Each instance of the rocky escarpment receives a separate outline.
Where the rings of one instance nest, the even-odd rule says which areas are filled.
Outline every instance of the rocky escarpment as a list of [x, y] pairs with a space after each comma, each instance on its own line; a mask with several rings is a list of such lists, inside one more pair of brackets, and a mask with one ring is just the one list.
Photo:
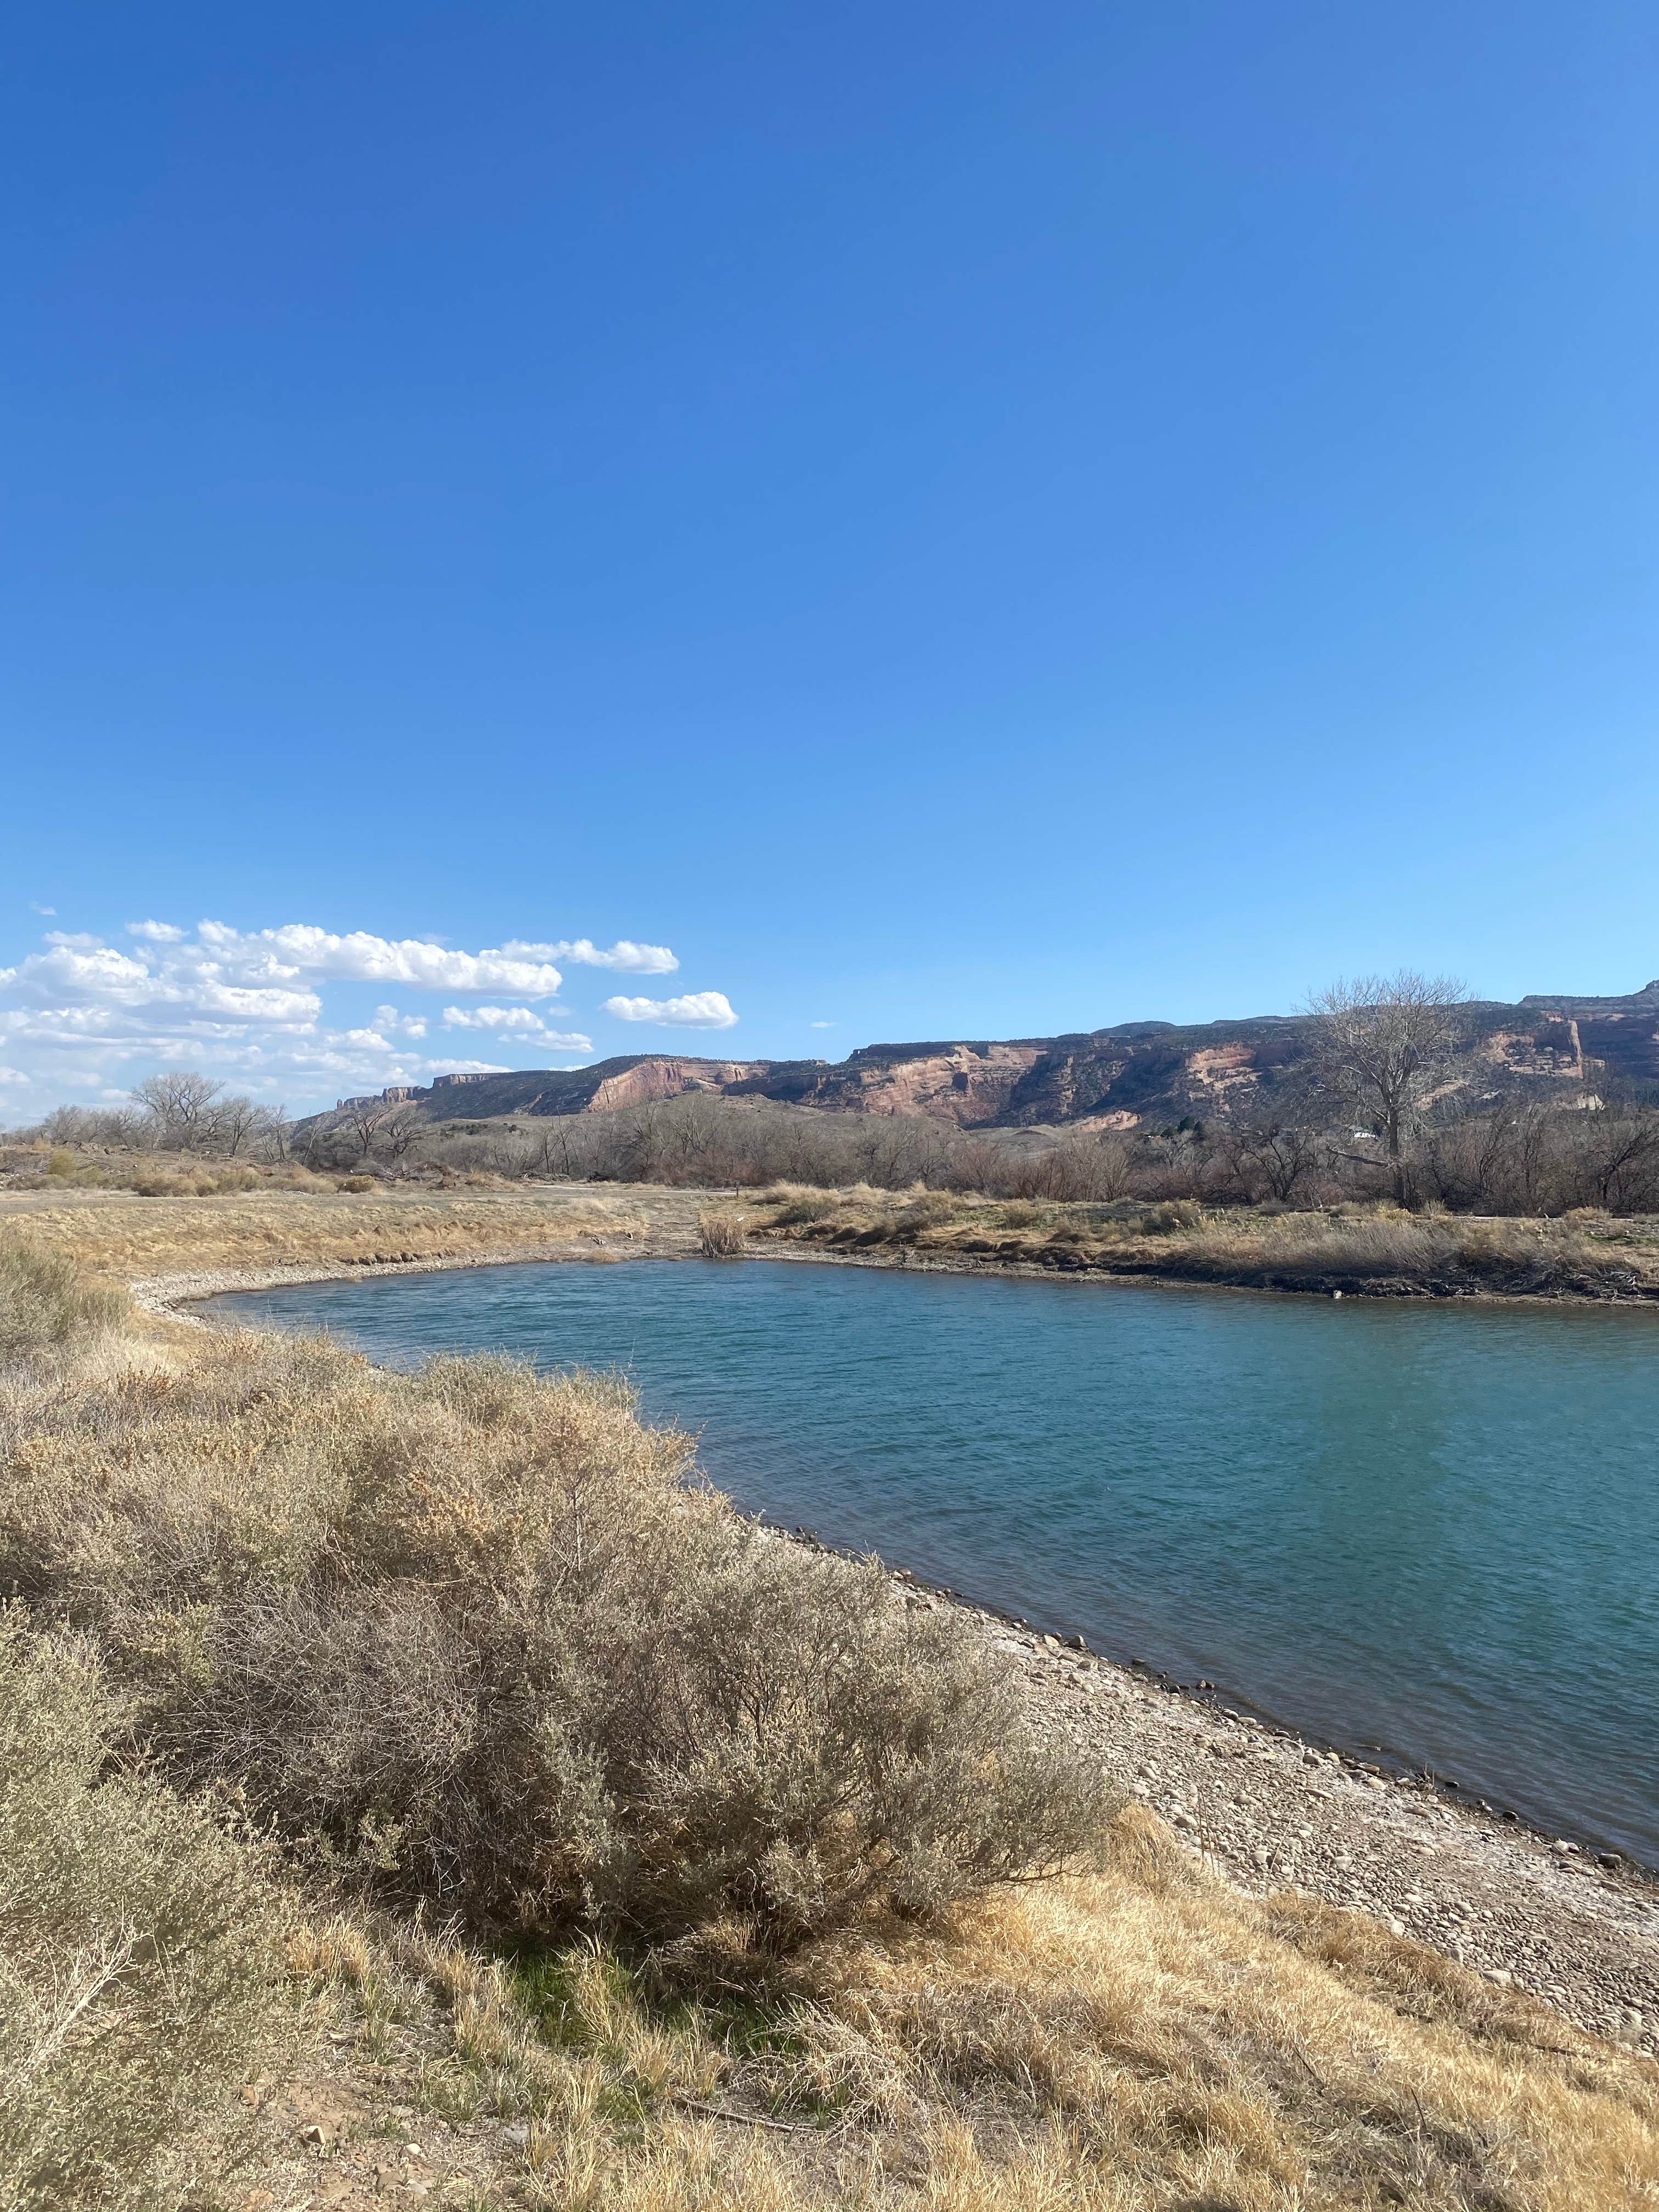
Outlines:
[[[1150, 1020], [1045, 1038], [935, 1041], [866, 1045], [841, 1062], [716, 1059], [667, 1054], [617, 1056], [582, 1069], [438, 1076], [429, 1088], [397, 1086], [382, 1094], [385, 1105], [411, 1104], [431, 1121], [602, 1112], [697, 1091], [863, 1115], [927, 1117], [963, 1127], [1081, 1125], [1121, 1128], [1295, 1111], [1307, 1082], [1311, 1031], [1304, 1018], [1268, 1016], [1185, 1026]], [[1480, 1002], [1467, 1009], [1465, 1048], [1448, 1073], [1447, 1087], [1474, 1103], [1503, 1095], [1591, 1101], [1609, 1087], [1659, 1085], [1659, 981], [1620, 998], [1528, 997], [1516, 1005]], [[376, 1101], [341, 1100], [337, 1113]]]

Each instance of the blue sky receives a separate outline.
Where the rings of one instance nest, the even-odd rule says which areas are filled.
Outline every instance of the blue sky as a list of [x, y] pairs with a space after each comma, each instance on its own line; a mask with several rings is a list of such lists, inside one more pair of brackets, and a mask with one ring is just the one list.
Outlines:
[[1656, 659], [1656, 18], [1638, 6], [1043, 5], [332, 5], [137, 9], [66, 1], [13, 21], [0, 118], [5, 181], [0, 846], [0, 1120], [118, 1091], [155, 1066], [199, 1065], [295, 1108], [452, 1066], [554, 1065], [641, 1048], [833, 1056], [876, 1038], [1004, 1036], [1282, 1009], [1336, 974], [1408, 963], [1461, 973], [1483, 995], [1630, 989], [1657, 973]]

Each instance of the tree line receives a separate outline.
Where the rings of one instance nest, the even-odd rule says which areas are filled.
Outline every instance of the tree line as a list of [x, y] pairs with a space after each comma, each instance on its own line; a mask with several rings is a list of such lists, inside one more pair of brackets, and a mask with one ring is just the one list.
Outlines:
[[1299, 1207], [1363, 1198], [1501, 1214], [1553, 1214], [1588, 1206], [1623, 1213], [1659, 1211], [1659, 1108], [1651, 1098], [1620, 1094], [1594, 1068], [1571, 1100], [1471, 1097], [1455, 1068], [1467, 1043], [1467, 1000], [1455, 981], [1404, 972], [1331, 986], [1304, 1007], [1308, 1046], [1297, 1086], [1270, 1112], [1182, 1120], [1173, 1127], [1061, 1132], [969, 1131], [916, 1117], [860, 1116], [699, 1093], [603, 1115], [431, 1124], [414, 1104], [368, 1101], [303, 1127], [197, 1073], [176, 1071], [148, 1078], [121, 1109], [58, 1109], [34, 1133], [56, 1145], [89, 1144], [270, 1163], [289, 1160], [317, 1171], [444, 1180], [476, 1173], [515, 1179], [619, 1181], [742, 1188], [787, 1181], [824, 1187], [937, 1188], [1003, 1198], [1075, 1202], [1140, 1199]]

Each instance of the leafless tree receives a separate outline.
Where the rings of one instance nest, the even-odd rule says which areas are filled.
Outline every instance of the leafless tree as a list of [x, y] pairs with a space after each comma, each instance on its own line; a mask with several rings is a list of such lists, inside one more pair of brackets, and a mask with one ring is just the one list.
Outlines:
[[133, 1089], [132, 1098], [150, 1121], [158, 1150], [204, 1150], [211, 1133], [216, 1103], [223, 1091], [223, 1085], [194, 1072], [175, 1070], [152, 1075]]
[[124, 1146], [137, 1144], [143, 1133], [142, 1119], [138, 1114], [125, 1109], [92, 1109], [65, 1104], [49, 1112], [39, 1126], [39, 1133], [53, 1146], [97, 1145]]
[[204, 1121], [203, 1147], [234, 1158], [259, 1131], [264, 1110], [248, 1097], [240, 1095], [216, 1099]]
[[406, 1103], [382, 1115], [372, 1124], [371, 1135], [374, 1148], [384, 1157], [396, 1163], [402, 1163], [426, 1125], [417, 1107]]
[[385, 1106], [379, 1099], [348, 1107], [338, 1126], [349, 1143], [362, 1158], [367, 1158], [374, 1148], [377, 1133], [386, 1117]]
[[1315, 1131], [1303, 1126], [1277, 1122], [1256, 1122], [1224, 1133], [1221, 1146], [1239, 1184], [1251, 1198], [1265, 1195], [1281, 1203], [1290, 1203], [1315, 1172], [1320, 1162], [1320, 1144]]
[[1650, 1196], [1659, 1170], [1659, 1115], [1632, 1103], [1619, 1102], [1581, 1110], [1574, 1117], [1574, 1154], [1583, 1194], [1601, 1207], [1620, 1210]]
[[286, 1160], [290, 1155], [294, 1125], [282, 1104], [272, 1106], [261, 1105], [256, 1109], [252, 1139], [267, 1159], [276, 1163]]
[[1310, 997], [1305, 1010], [1312, 1027], [1312, 1054], [1316, 1081], [1333, 1103], [1350, 1103], [1375, 1120], [1398, 1198], [1404, 1203], [1408, 1189], [1406, 1146], [1419, 1121], [1425, 1097], [1450, 1058], [1462, 1036], [1466, 993], [1458, 981], [1402, 969], [1390, 976], [1370, 975], [1339, 982]]

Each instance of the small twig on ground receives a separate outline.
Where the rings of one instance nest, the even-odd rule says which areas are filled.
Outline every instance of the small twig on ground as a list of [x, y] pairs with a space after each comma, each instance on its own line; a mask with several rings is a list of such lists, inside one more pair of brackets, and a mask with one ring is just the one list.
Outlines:
[[675, 2100], [684, 2108], [738, 2124], [757, 2125], [784, 2132], [823, 2137], [837, 2133], [848, 2123], [840, 2121], [835, 2128], [824, 2129], [803, 2123], [796, 2123], [739, 2110], [682, 2095]]

